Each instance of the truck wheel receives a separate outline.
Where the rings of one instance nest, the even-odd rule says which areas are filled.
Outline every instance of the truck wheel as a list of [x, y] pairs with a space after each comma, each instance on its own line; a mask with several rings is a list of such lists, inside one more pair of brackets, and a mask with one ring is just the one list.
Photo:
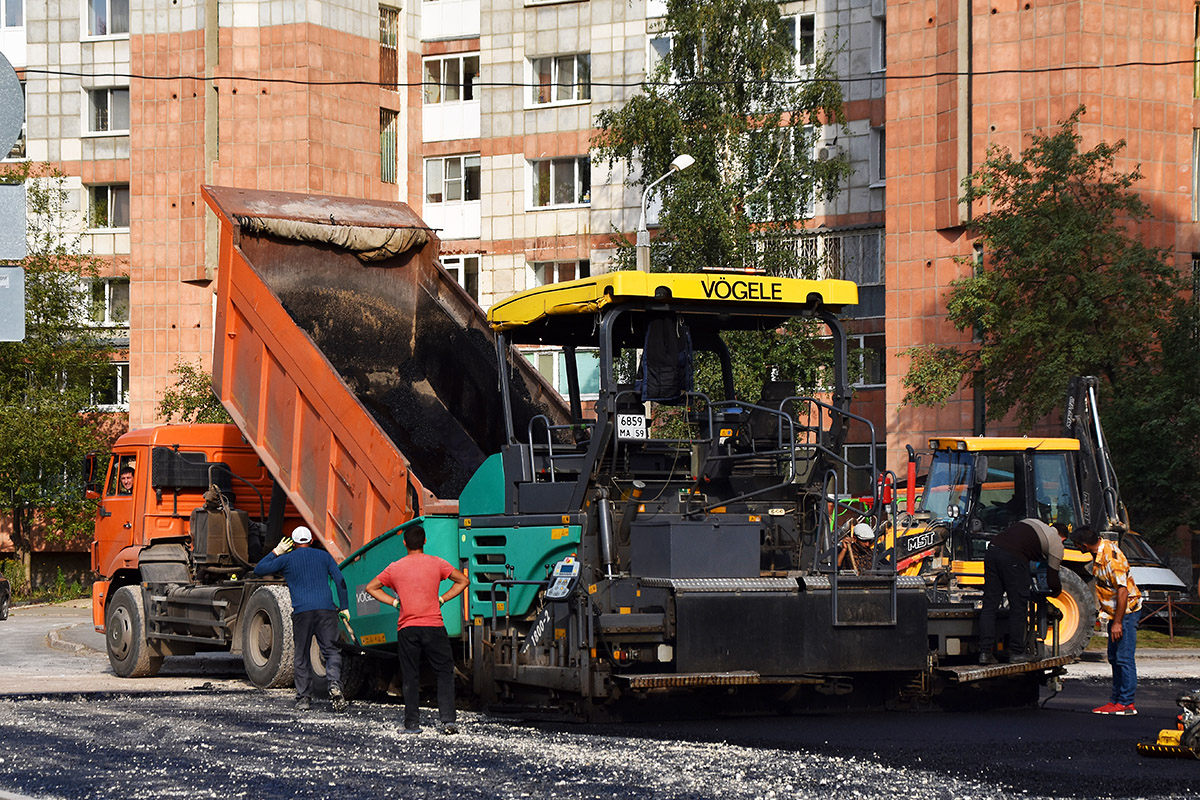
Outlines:
[[10, 599], [8, 596], [4, 596], [0, 601], [0, 621], [7, 620], [9, 616], [10, 604]]
[[342, 674], [342, 690], [348, 700], [367, 699], [371, 696], [374, 683], [374, 677], [371, 663], [367, 657], [351, 653], [343, 653]]
[[1059, 596], [1051, 599], [1051, 603], [1062, 612], [1063, 618], [1059, 623], [1059, 655], [1076, 657], [1085, 649], [1093, 634], [1097, 613], [1095, 597], [1092, 588], [1080, 577], [1069, 569], [1063, 568], [1060, 573], [1063, 590]]
[[244, 618], [242, 629], [242, 651], [245, 670], [252, 683], [259, 688], [278, 688], [291, 685], [293, 681], [294, 659], [294, 647], [290, 597], [285, 586], [272, 585], [260, 587], [252, 593], [243, 612]]
[[147, 639], [147, 629], [142, 590], [136, 586], [123, 586], [113, 594], [106, 608], [106, 648], [114, 673], [121, 677], [130, 678], [148, 677], [157, 674], [164, 658], [154, 653]]

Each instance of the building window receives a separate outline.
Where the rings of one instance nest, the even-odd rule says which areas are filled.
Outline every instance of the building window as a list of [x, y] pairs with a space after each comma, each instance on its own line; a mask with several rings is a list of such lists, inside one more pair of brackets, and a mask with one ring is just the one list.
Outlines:
[[886, 17], [872, 17], [873, 53], [873, 69], [876, 71], [882, 71], [886, 70], [887, 63], [886, 46]]
[[94, 229], [128, 228], [130, 224], [130, 189], [128, 184], [113, 184], [111, 185], [95, 185], [86, 187], [88, 203], [87, 210], [87, 227]]
[[646, 71], [647, 75], [652, 74], [665, 59], [671, 50], [672, 44], [672, 37], [668, 34], [658, 35], [660, 36], [651, 37], [648, 41], [647, 66]]
[[481, 178], [480, 155], [466, 155], [427, 159], [425, 163], [425, 203], [448, 203], [478, 201], [481, 195]]
[[469, 294], [477, 303], [479, 298], [479, 274], [480, 256], [442, 256], [440, 260], [443, 267]]
[[590, 277], [590, 262], [586, 260], [571, 261], [535, 262], [531, 265], [534, 272], [536, 286], [542, 286], [581, 278]]
[[1194, 9], [1193, 58], [1194, 62], [1193, 67], [1193, 98], [1200, 98], [1200, 3], [1197, 3]]
[[815, 16], [811, 14], [794, 17], [786, 17], [781, 20], [793, 44], [797, 57], [797, 69], [811, 67], [815, 64]]
[[88, 318], [93, 325], [108, 327], [116, 327], [129, 326], [130, 294], [130, 282], [128, 278], [119, 278], [99, 278], [90, 281], [90, 306]]
[[886, 178], [886, 136], [884, 127], [875, 127], [870, 130], [870, 178], [872, 187], [878, 187], [884, 185]]
[[532, 92], [531, 101], [533, 105], [540, 105], [590, 101], [590, 54], [576, 54], [549, 57], [533, 58], [529, 60], [532, 76]]
[[100, 369], [93, 375], [91, 386], [91, 402], [100, 411], [124, 411], [128, 410], [129, 361], [112, 362], [107, 366]]
[[128, 88], [104, 88], [88, 90], [88, 105], [89, 111], [88, 132], [128, 132], [130, 125], [130, 97]]
[[439, 104], [475, 100], [474, 86], [480, 75], [480, 60], [478, 55], [454, 56], [431, 58], [424, 60], [423, 97], [425, 104]]
[[394, 91], [399, 92], [399, 23], [400, 13], [399, 9], [380, 5], [379, 9], [380, 19], [380, 84]]
[[129, 34], [129, 0], [87, 0], [87, 30], [89, 36], [101, 36], [121, 34]]
[[24, 17], [23, 12], [24, 0], [0, 0], [3, 7], [3, 13], [0, 17], [0, 24], [4, 27], [22, 27], [24, 24]]
[[821, 276], [853, 281], [859, 288], [859, 304], [847, 309], [846, 316], [856, 318], [885, 317], [884, 266], [884, 233], [878, 229], [860, 232], [829, 234], [820, 239]]
[[531, 207], [540, 208], [590, 204], [590, 161], [588, 157], [570, 157], [564, 158], [530, 161], [532, 179]]
[[1192, 208], [1191, 221], [1200, 221], [1200, 129], [1193, 129], [1193, 142], [1191, 160]]
[[380, 109], [380, 144], [381, 166], [381, 182], [393, 184], [397, 183], [398, 161], [397, 112], [386, 109]]
[[853, 386], [857, 388], [879, 388], [885, 385], [884, 365], [885, 361], [885, 335], [881, 333], [877, 334], [850, 335], [847, 342], [852, 371], [856, 372]]
[[853, 496], [868, 496], [873, 494], [875, 488], [872, 484], [875, 474], [869, 467], [873, 464], [876, 469], [882, 469], [887, 462], [886, 445], [876, 445], [873, 460], [871, 444], [845, 444], [843, 451], [844, 457], [849, 466], [839, 465], [836, 468], [839, 480], [841, 493]]
[[[567, 375], [567, 362], [565, 354], [558, 348], [552, 349], [533, 349], [522, 352], [526, 358], [553, 387], [564, 397], [569, 397], [569, 383]], [[594, 350], [576, 350], [576, 367], [578, 374], [581, 399], [597, 399], [599, 391], [599, 361], [598, 352]]]

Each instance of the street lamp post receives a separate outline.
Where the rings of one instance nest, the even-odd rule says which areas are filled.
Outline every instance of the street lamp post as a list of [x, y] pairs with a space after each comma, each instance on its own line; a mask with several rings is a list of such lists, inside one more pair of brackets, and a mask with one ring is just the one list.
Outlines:
[[668, 172], [648, 185], [643, 191], [641, 199], [640, 217], [637, 231], [636, 244], [636, 254], [637, 270], [644, 272], [650, 272], [650, 249], [649, 236], [646, 219], [646, 207], [650, 192], [660, 183], [673, 175], [690, 167], [695, 163], [695, 159], [687, 154], [681, 154], [672, 161]]

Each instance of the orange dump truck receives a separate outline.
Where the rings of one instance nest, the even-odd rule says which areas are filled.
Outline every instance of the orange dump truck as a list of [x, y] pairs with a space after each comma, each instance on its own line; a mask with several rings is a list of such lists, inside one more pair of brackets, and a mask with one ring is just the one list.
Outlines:
[[[338, 561], [418, 514], [455, 513], [457, 497], [473, 472], [505, 442], [505, 426], [491, 409], [500, 384], [494, 335], [482, 311], [437, 261], [438, 239], [405, 204], [204, 186], [202, 195], [221, 221], [213, 368], [214, 388], [236, 425], [171, 425], [133, 431], [118, 439], [105, 471], [90, 487], [100, 498], [92, 550], [94, 619], [118, 676], [154, 675], [165, 656], [211, 650], [241, 652], [250, 680], [263, 687], [291, 682], [290, 602], [282, 585], [254, 577], [251, 566], [302, 520]], [[507, 381], [525, 423], [539, 414], [560, 423], [567, 416], [561, 399], [524, 359], [514, 358]]]

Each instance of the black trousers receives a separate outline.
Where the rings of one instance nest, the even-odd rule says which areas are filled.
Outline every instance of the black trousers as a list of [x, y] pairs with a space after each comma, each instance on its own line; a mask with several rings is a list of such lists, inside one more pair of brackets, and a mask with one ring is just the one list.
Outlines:
[[337, 614], [334, 610], [316, 610], [292, 614], [294, 642], [294, 680], [298, 697], [312, 697], [314, 676], [310, 659], [310, 641], [315, 635], [325, 666], [328, 685], [341, 687], [341, 672], [342, 656], [337, 644], [340, 635]]
[[1010, 655], [1022, 654], [1025, 650], [1026, 627], [1031, 589], [1030, 565], [1028, 560], [1003, 548], [992, 545], [986, 551], [984, 558], [984, 587], [979, 629], [979, 647], [981, 653], [991, 653], [996, 643], [996, 616], [1002, 597], [1007, 594], [1009, 607], [1008, 622], [1008, 647]]
[[443, 724], [455, 722], [453, 657], [448, 636], [443, 626], [410, 626], [398, 630], [398, 650], [402, 681], [402, 692], [405, 704], [404, 724], [406, 728], [414, 728], [419, 726], [419, 697], [420, 659], [423, 654], [436, 676], [439, 719]]

